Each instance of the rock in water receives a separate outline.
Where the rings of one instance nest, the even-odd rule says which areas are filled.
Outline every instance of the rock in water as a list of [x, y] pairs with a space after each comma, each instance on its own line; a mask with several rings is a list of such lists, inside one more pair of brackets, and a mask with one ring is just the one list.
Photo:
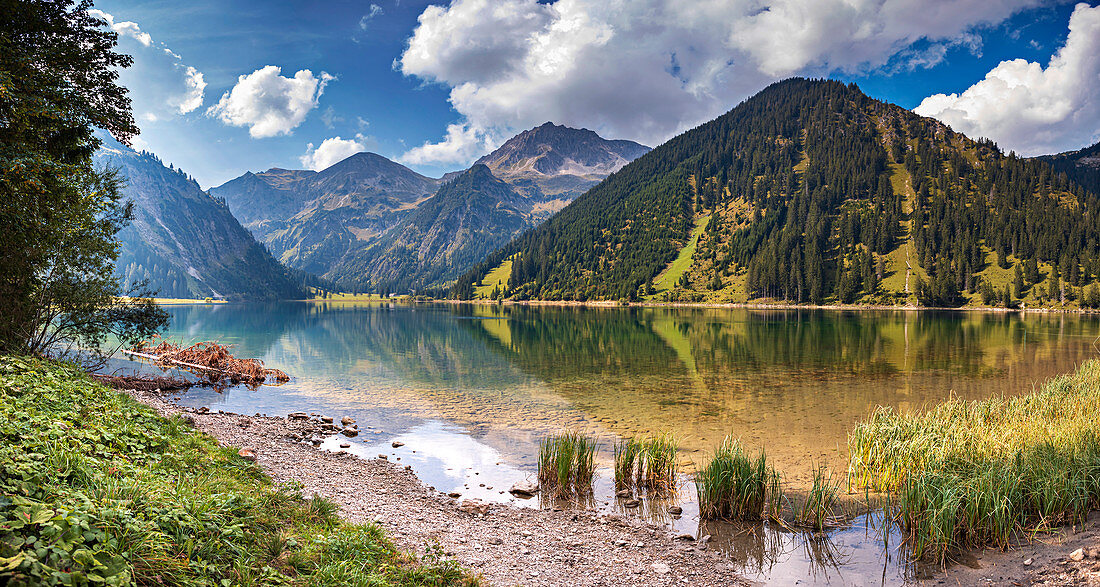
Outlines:
[[342, 430], [342, 434], [349, 438], [358, 436], [359, 431], [355, 428], [346, 428]]
[[509, 492], [515, 495], [519, 496], [532, 497], [538, 493], [538, 485], [529, 481], [522, 481], [516, 483], [510, 488]]
[[394, 448], [398, 448], [405, 445], [404, 444], [404, 443], [400, 441], [393, 441], [391, 445]]
[[341, 424], [344, 426], [348, 426], [357, 423], [355, 419], [349, 416], [344, 416], [341, 420]]
[[668, 508], [668, 513], [674, 516], [678, 516], [682, 514], [683, 512], [682, 508], [678, 506], [672, 506]]

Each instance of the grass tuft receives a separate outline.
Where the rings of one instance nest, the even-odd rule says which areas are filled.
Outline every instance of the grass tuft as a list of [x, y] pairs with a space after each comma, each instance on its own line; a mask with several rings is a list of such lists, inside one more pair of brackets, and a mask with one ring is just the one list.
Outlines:
[[695, 479], [701, 518], [727, 520], [760, 520], [764, 516], [769, 490], [774, 494], [778, 487], [777, 474], [768, 464], [763, 450], [753, 459], [745, 453], [739, 441], [727, 437], [714, 453], [709, 463], [695, 474]]
[[909, 414], [881, 407], [849, 433], [849, 485], [890, 494], [890, 507], [906, 531], [906, 539], [915, 557], [943, 560], [950, 550], [991, 545], [1005, 548], [1014, 534], [1046, 529], [1081, 519], [1092, 508], [1100, 504], [1100, 362], [1089, 361], [1072, 374], [1053, 378], [1031, 394], [1010, 398], [993, 398], [975, 402], [949, 401], [927, 411]]
[[640, 440], [633, 438], [622, 440], [614, 448], [614, 469], [616, 489], [639, 488], [653, 494], [668, 494], [674, 492], [676, 487], [678, 444], [670, 432]]
[[577, 432], [567, 432], [550, 436], [540, 441], [538, 461], [538, 478], [541, 490], [544, 494], [554, 498], [569, 498], [592, 494], [592, 485], [595, 475], [595, 456], [596, 444], [594, 440]]

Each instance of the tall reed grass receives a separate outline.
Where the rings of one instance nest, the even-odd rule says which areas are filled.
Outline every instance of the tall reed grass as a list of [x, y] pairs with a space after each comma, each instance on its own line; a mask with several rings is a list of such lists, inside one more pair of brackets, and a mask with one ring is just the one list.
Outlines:
[[621, 441], [614, 448], [614, 472], [616, 489], [623, 489], [635, 487], [657, 494], [674, 492], [676, 485], [678, 444], [670, 432], [639, 440], [632, 438]]
[[566, 432], [544, 438], [540, 443], [538, 461], [538, 476], [540, 487], [543, 493], [555, 498], [566, 498], [590, 494], [592, 490], [592, 483], [595, 476], [595, 463], [594, 456], [596, 448], [596, 441], [577, 432]]
[[[765, 505], [769, 510], [778, 507], [779, 482], [777, 473], [768, 464], [764, 451], [760, 451], [755, 458], [749, 456], [743, 449], [739, 441], [727, 437], [714, 453], [709, 463], [694, 474], [701, 519], [739, 520], [761, 520], [765, 514]], [[769, 504], [768, 495], [773, 494], [774, 498]]]
[[1090, 509], [1100, 506], [1100, 362], [1092, 361], [1083, 364], [1075, 373], [1053, 378], [1029, 394], [1011, 398], [993, 398], [975, 402], [949, 401], [929, 410], [908, 414], [881, 407], [849, 433], [849, 486], [889, 493], [890, 507], [903, 527], [913, 556], [943, 560], [950, 549], [990, 545], [1006, 547], [1014, 534], [1051, 527], [1082, 518]]

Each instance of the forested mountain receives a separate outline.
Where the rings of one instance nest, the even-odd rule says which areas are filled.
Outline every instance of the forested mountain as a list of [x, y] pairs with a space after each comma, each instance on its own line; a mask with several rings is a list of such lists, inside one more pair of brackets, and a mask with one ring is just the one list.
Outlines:
[[417, 290], [452, 279], [513, 238], [529, 226], [530, 216], [522, 210], [528, 207], [529, 201], [492, 173], [485, 165], [475, 164], [470, 170], [443, 185], [435, 195], [420, 205], [396, 227], [381, 237], [374, 249], [358, 256], [357, 264], [340, 268], [341, 275], [364, 275], [364, 282], [356, 285], [361, 288], [370, 288], [372, 282], [381, 283], [386, 290], [401, 291]]
[[799, 303], [918, 303], [930, 306], [1070, 302], [1100, 273], [1100, 227], [1096, 196], [1046, 162], [1003, 154], [992, 142], [971, 140], [937, 121], [865, 96], [856, 86], [832, 81], [791, 79], [772, 85], [719, 118], [673, 138], [594, 187], [544, 224], [496, 252], [456, 282], [452, 295], [469, 298], [486, 273], [509, 266], [508, 295], [520, 299], [652, 299], [706, 301], [778, 300]]
[[1053, 155], [1041, 156], [1039, 159], [1051, 164], [1056, 171], [1064, 173], [1072, 180], [1080, 184], [1094, 194], [1100, 194], [1100, 142], [1092, 146], [1079, 150]]
[[[403, 291], [413, 286], [418, 289], [452, 280], [489, 252], [549, 216], [648, 148], [633, 142], [604, 140], [592, 131], [573, 129], [548, 123], [515, 136], [468, 171], [449, 174], [438, 180], [425, 177], [374, 153], [359, 153], [320, 172], [274, 169], [260, 173], [248, 173], [210, 191], [225, 199], [232, 211], [283, 263], [327, 278], [343, 289]], [[441, 187], [456, 183], [471, 192], [463, 195], [453, 187], [432, 198]]]
[[245, 299], [287, 299], [305, 297], [305, 277], [282, 266], [240, 225], [223, 202], [203, 191], [194, 180], [178, 169], [167, 167], [153, 154], [136, 152], [104, 135], [104, 146], [95, 156], [96, 162], [117, 169], [125, 183], [123, 195], [134, 202], [132, 223], [120, 232], [121, 249], [116, 268], [126, 283], [144, 280], [162, 297]]

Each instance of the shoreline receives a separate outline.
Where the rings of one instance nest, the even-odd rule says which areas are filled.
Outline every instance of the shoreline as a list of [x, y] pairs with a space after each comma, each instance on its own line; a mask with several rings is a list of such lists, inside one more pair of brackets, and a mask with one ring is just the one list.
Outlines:
[[484, 575], [490, 585], [669, 585], [685, 583], [707, 586], [750, 585], [725, 557], [708, 548], [706, 541], [673, 535], [665, 529], [636, 518], [590, 511], [523, 508], [451, 497], [426, 486], [412, 471], [383, 458], [364, 459], [344, 452], [332, 452], [291, 440], [297, 429], [288, 418], [208, 412], [183, 408], [156, 392], [124, 391], [164, 416], [183, 415], [199, 430], [215, 438], [221, 445], [250, 449], [259, 465], [277, 483], [298, 482], [306, 494], [317, 493], [340, 505], [340, 515], [351, 522], [377, 522], [401, 548], [420, 555], [433, 548], [470, 570]]
[[862, 305], [858, 304], [832, 305], [827, 304], [813, 305], [807, 304], [726, 302], [722, 303], [690, 302], [631, 302], [624, 304], [618, 301], [607, 301], [525, 300], [521, 301], [509, 300], [498, 301], [485, 299], [470, 300], [436, 299], [434, 300], [410, 300], [409, 303], [442, 303], [458, 305], [469, 304], [492, 306], [501, 305], [510, 306], [580, 307], [603, 308], [669, 308], [777, 310], [781, 311], [800, 310], [869, 311], [900, 311], [917, 313], [926, 311], [945, 312], [982, 312], [1000, 314], [1016, 313], [1027, 314], [1069, 314], [1088, 315], [1100, 313], [1100, 311], [1077, 308], [1010, 308], [977, 306], [947, 307], [933, 307], [904, 305]]
[[[725, 555], [708, 548], [707, 539], [697, 540], [635, 517], [589, 510], [524, 508], [452, 497], [426, 485], [410, 470], [384, 457], [365, 459], [343, 451], [333, 452], [294, 440], [304, 429], [288, 417], [241, 415], [181, 407], [161, 393], [125, 389], [125, 393], [164, 416], [182, 415], [197, 429], [215, 438], [220, 445], [248, 449], [255, 454], [257, 464], [277, 483], [298, 483], [306, 494], [315, 493], [339, 504], [341, 517], [353, 523], [377, 522], [400, 548], [417, 555], [434, 551], [485, 577], [489, 585], [671, 585], [688, 582], [693, 585], [756, 585], [738, 573], [736, 564]], [[1100, 585], [1100, 512], [1093, 511], [1082, 525], [1054, 528], [1050, 534], [1027, 541], [1016, 540], [1007, 551], [990, 548], [957, 553], [950, 565], [919, 576], [913, 584], [979, 584]], [[1083, 560], [1073, 561], [1070, 554], [1082, 548]]]

